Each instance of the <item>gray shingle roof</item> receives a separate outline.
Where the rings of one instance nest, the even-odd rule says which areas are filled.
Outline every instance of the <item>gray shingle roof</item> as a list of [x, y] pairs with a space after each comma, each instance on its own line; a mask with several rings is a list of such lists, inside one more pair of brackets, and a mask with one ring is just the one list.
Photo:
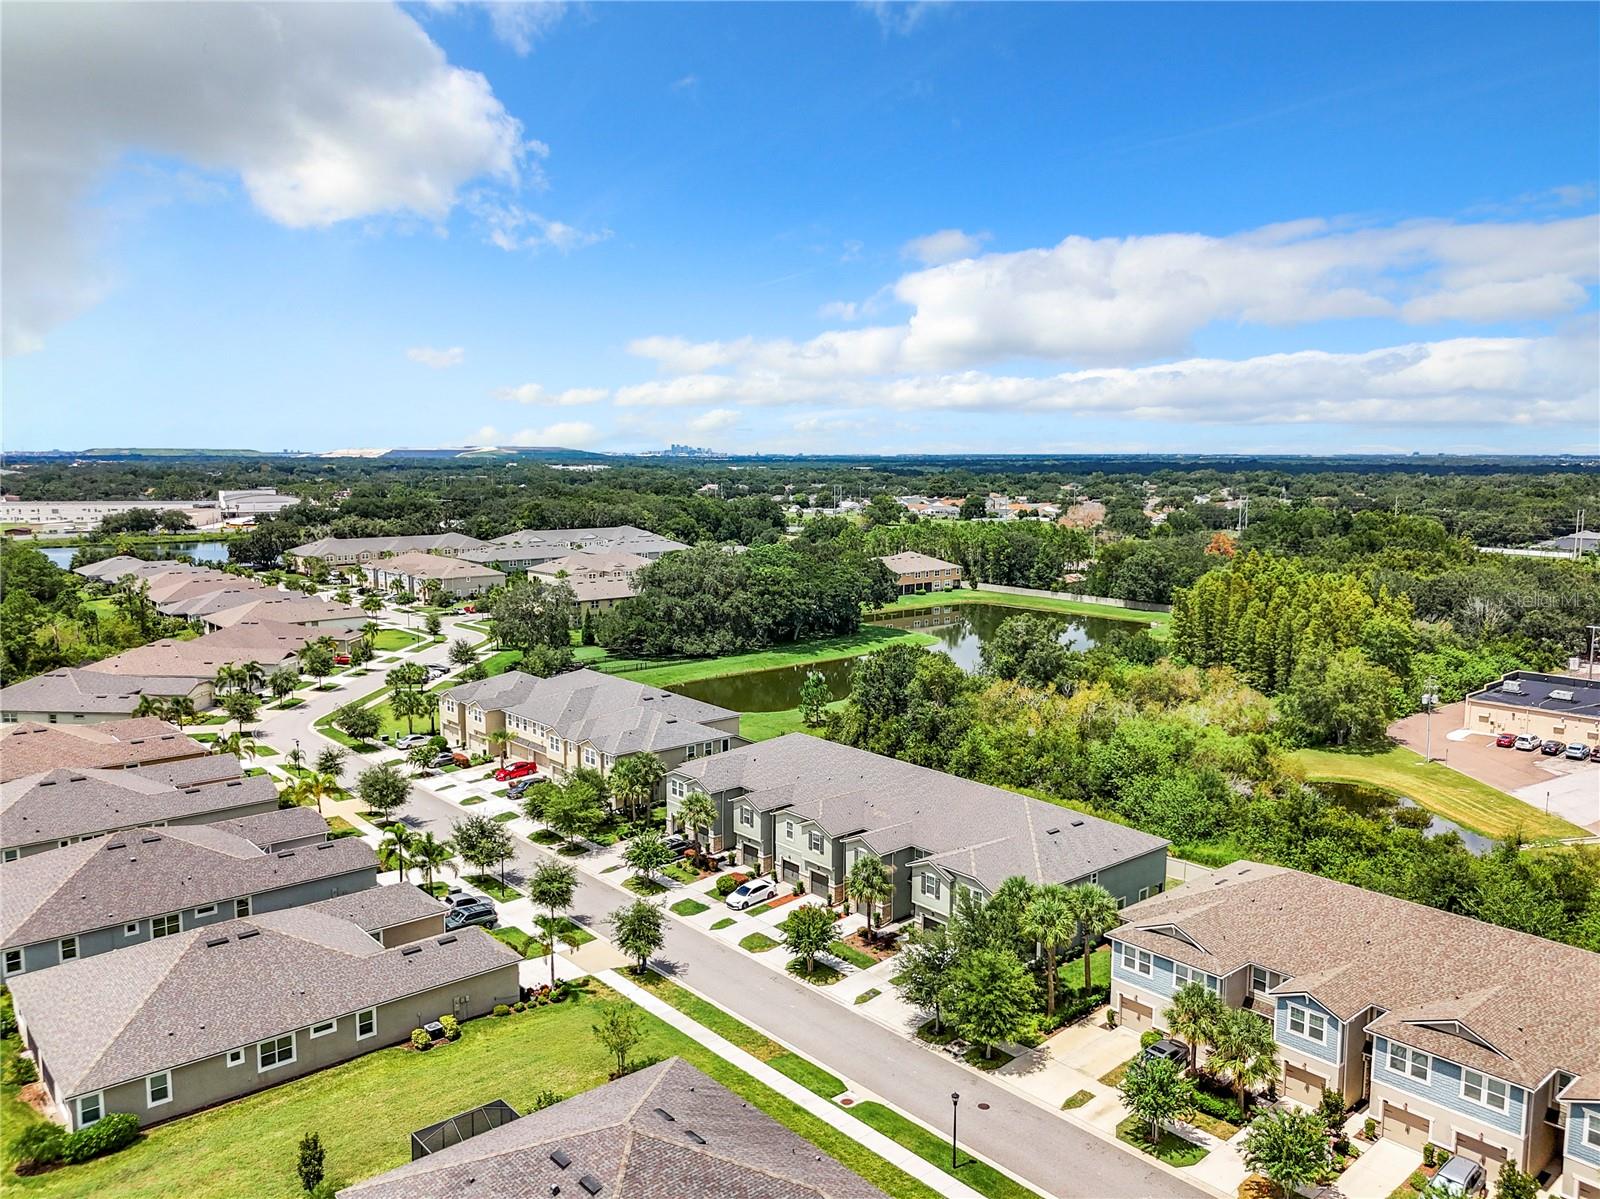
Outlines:
[[477, 928], [385, 950], [359, 924], [304, 906], [216, 924], [9, 979], [17, 1007], [62, 1100], [305, 1027], [506, 967], [514, 990], [517, 953]]
[[66, 668], [33, 677], [0, 689], [0, 708], [12, 712], [107, 714], [129, 714], [137, 706], [142, 695], [164, 698], [187, 695], [206, 679], [202, 676], [144, 676], [113, 674], [75, 668]]
[[477, 704], [491, 710], [502, 710], [553, 729], [566, 739], [589, 744], [613, 757], [635, 752], [656, 752], [729, 736], [707, 723], [736, 716], [732, 711], [671, 692], [583, 668], [544, 680], [518, 671], [450, 689], [448, 697], [462, 703]]
[[[194, 818], [211, 813], [225, 818], [229, 810], [276, 801], [277, 789], [270, 777], [258, 776], [219, 785], [177, 787], [145, 771], [62, 769], [27, 776], [0, 784], [0, 844], [9, 847], [79, 837], [132, 827]], [[195, 759], [208, 764], [212, 758]]]
[[85, 577], [108, 582], [115, 582], [130, 575], [142, 579], [177, 573], [210, 574], [222, 573], [201, 565], [165, 560], [148, 560], [124, 555], [105, 559], [76, 568], [75, 572]]
[[862, 834], [870, 848], [882, 855], [913, 844], [930, 856], [926, 859], [975, 879], [990, 890], [1015, 874], [1036, 882], [1065, 882], [1162, 848], [1168, 843], [1161, 838], [1012, 792], [797, 732], [681, 765], [676, 772], [695, 778], [710, 793], [742, 789], [746, 799], [762, 810], [790, 810], [819, 824], [832, 837]]
[[444, 905], [411, 883], [394, 883], [370, 888], [307, 905], [312, 909], [354, 922], [369, 933], [446, 912]]
[[904, 574], [919, 571], [941, 571], [957, 569], [957, 564], [945, 561], [917, 551], [903, 551], [879, 558], [894, 574]]
[[[496, 1128], [340, 1192], [341, 1199], [525, 1199], [554, 1192], [584, 1196], [577, 1179], [587, 1174], [602, 1183], [601, 1196], [630, 1199], [885, 1199], [885, 1194], [681, 1058], [672, 1058]], [[564, 1171], [550, 1159], [559, 1148], [572, 1162]]]
[[78, 934], [192, 907], [260, 893], [312, 880], [377, 868], [374, 850], [354, 837], [269, 855], [245, 838], [203, 824], [162, 829], [135, 829], [26, 857], [0, 867], [0, 946], [13, 947]]
[[[1306, 993], [1344, 1020], [1374, 1005], [1387, 1010], [1369, 1030], [1523, 1085], [1535, 1085], [1556, 1068], [1578, 1075], [1600, 1070], [1600, 1024], [1595, 1018], [1600, 986], [1600, 954], [1308, 874], [1241, 861], [1210, 877], [1127, 907], [1114, 937], [1220, 976], [1253, 963], [1289, 976], [1274, 995]], [[1491, 1051], [1458, 1036], [1420, 1025], [1457, 1019], [1496, 1048]], [[1202, 948], [1155, 929], [1176, 927]]]
[[[312, 807], [295, 806], [240, 817], [210, 822], [210, 827], [235, 836], [242, 837], [265, 851], [271, 852], [279, 845], [311, 838], [326, 839], [329, 829], [328, 821]], [[272, 782], [264, 776], [257, 776], [246, 782]]]
[[226, 663], [257, 662], [270, 669], [295, 656], [304, 645], [320, 636], [324, 631], [280, 622], [249, 620], [193, 639], [164, 639], [89, 664], [85, 669], [98, 673], [121, 675], [181, 676], [214, 679], [218, 667]]
[[486, 564], [460, 557], [450, 557], [424, 552], [409, 552], [390, 557], [374, 559], [366, 564], [366, 569], [431, 578], [443, 579], [464, 578], [469, 579], [490, 578], [503, 579], [504, 575]]
[[414, 551], [426, 552], [441, 549], [469, 549], [482, 547], [485, 543], [459, 533], [450, 533], [387, 537], [346, 538], [323, 538], [295, 547], [287, 551], [290, 556], [302, 558], [354, 555], [362, 553], [379, 554], [399, 554]]

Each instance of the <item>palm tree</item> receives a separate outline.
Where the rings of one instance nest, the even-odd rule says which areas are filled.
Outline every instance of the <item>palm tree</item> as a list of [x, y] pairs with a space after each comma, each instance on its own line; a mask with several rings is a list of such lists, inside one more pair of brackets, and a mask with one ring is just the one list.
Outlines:
[[1199, 1044], [1212, 1042], [1217, 1027], [1224, 1017], [1224, 1006], [1219, 997], [1198, 981], [1185, 984], [1175, 992], [1165, 1013], [1166, 1025], [1171, 1034], [1185, 1041], [1188, 1046], [1188, 1067], [1191, 1072], [1198, 1066], [1197, 1052]]
[[512, 737], [508, 732], [502, 729], [489, 732], [486, 738], [491, 748], [496, 754], [503, 768], [506, 760], [508, 745]]
[[242, 739], [239, 733], [225, 735], [219, 735], [213, 743], [213, 752], [220, 754], [228, 753], [236, 757], [241, 756]]
[[328, 777], [332, 789], [337, 790], [348, 751], [339, 746], [328, 746], [319, 752], [314, 764], [317, 772]]
[[1235, 1088], [1241, 1112], [1247, 1114], [1248, 1091], [1251, 1086], [1277, 1079], [1280, 1073], [1277, 1061], [1278, 1050], [1271, 1023], [1249, 1010], [1226, 1008], [1213, 1027], [1212, 1036], [1213, 1047], [1209, 1062], [1212, 1068], [1227, 1075]]
[[701, 791], [691, 791], [681, 802], [677, 813], [680, 824], [690, 832], [698, 855], [702, 852], [700, 832], [703, 828], [708, 834], [715, 825], [717, 817], [716, 807], [708, 794]]
[[455, 863], [455, 846], [449, 839], [441, 840], [429, 831], [414, 839], [410, 848], [412, 863], [422, 870], [426, 889], [431, 889], [436, 871], [447, 866], [454, 873], [460, 873]]
[[165, 702], [148, 694], [142, 693], [131, 714], [134, 718], [151, 717], [163, 717], [167, 709]]
[[304, 752], [297, 746], [286, 753], [286, 762], [291, 769], [291, 773], [298, 774], [303, 767], [305, 759]]
[[1054, 1014], [1057, 979], [1057, 954], [1060, 948], [1070, 944], [1078, 928], [1075, 908], [1068, 898], [1068, 889], [1060, 884], [1046, 884], [1037, 888], [1022, 914], [1021, 928], [1025, 935], [1032, 937], [1043, 949], [1046, 957], [1047, 1017]]
[[259, 662], [247, 661], [237, 668], [238, 674], [238, 680], [242, 688], [252, 693], [259, 692], [265, 683], [266, 677], [264, 669]]
[[380, 863], [387, 869], [395, 869], [399, 872], [401, 881], [407, 881], [407, 870], [417, 837], [404, 824], [394, 823], [388, 826], [377, 850]]
[[423, 596], [428, 606], [437, 606], [443, 589], [443, 582], [435, 577], [425, 580], [423, 587]]
[[242, 676], [240, 667], [230, 662], [225, 662], [217, 667], [214, 679], [214, 690], [218, 692], [240, 690]]
[[[370, 644], [381, 630], [381, 626], [375, 622], [369, 620], [362, 625], [361, 630], [362, 635]], [[369, 596], [369, 600], [376, 598]]]
[[375, 593], [364, 596], [359, 605], [362, 610], [370, 615], [381, 611], [383, 607], [383, 599]]
[[1091, 951], [1102, 936], [1117, 925], [1120, 918], [1115, 899], [1105, 888], [1093, 883], [1085, 883], [1066, 888], [1064, 896], [1069, 905], [1081, 939], [1084, 968], [1084, 992], [1092, 989], [1092, 968]]
[[274, 697], [281, 701], [288, 698], [293, 692], [299, 681], [298, 671], [288, 666], [281, 666], [271, 673], [267, 680], [267, 685]]
[[331, 775], [313, 771], [303, 776], [295, 789], [297, 799], [304, 798], [314, 801], [320, 814], [322, 810], [322, 802], [324, 798], [329, 798], [338, 791], [336, 779]]
[[656, 794], [658, 786], [665, 773], [665, 767], [654, 753], [643, 752], [628, 755], [616, 761], [609, 776], [611, 790], [631, 817], [635, 816], [639, 807], [644, 806], [647, 811]]
[[255, 739], [244, 737], [242, 730], [234, 735], [239, 739], [237, 743], [238, 747], [238, 752], [253, 762], [259, 756], [261, 747]]
[[165, 719], [176, 725], [180, 730], [188, 723], [195, 719], [196, 713], [194, 702], [189, 696], [178, 696], [169, 701], [165, 706], [164, 713]]
[[866, 935], [868, 942], [874, 938], [874, 911], [892, 898], [894, 889], [892, 878], [880, 858], [869, 854], [862, 854], [853, 864], [847, 876], [845, 888], [847, 896], [864, 909], [866, 920]]

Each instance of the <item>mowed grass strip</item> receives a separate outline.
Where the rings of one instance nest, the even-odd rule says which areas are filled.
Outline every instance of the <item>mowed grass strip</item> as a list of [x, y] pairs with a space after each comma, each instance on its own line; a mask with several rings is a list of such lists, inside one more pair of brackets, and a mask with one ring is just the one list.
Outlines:
[[[293, 1170], [299, 1138], [317, 1130], [326, 1150], [327, 1176], [349, 1185], [409, 1161], [410, 1132], [499, 1097], [521, 1111], [545, 1088], [569, 1097], [605, 1082], [613, 1060], [592, 1036], [596, 999], [616, 998], [606, 987], [594, 986], [591, 995], [504, 1018], [469, 1021], [459, 1042], [423, 1053], [396, 1047], [375, 1052], [343, 1065], [150, 1130], [137, 1144], [108, 1158], [27, 1178], [7, 1176], [6, 1193], [62, 1199], [168, 1199], [179, 1194], [188, 1199], [295, 1199], [304, 1193]], [[646, 1037], [633, 1054], [638, 1062], [681, 1056], [896, 1199], [939, 1199], [935, 1192], [646, 1012]], [[40, 1118], [15, 1100], [16, 1087], [3, 1088], [6, 1152], [22, 1129]]]
[[1304, 767], [1308, 780], [1343, 782], [1377, 786], [1409, 798], [1417, 804], [1464, 827], [1490, 837], [1504, 837], [1520, 831], [1529, 840], [1588, 836], [1585, 830], [1440, 763], [1429, 761], [1401, 745], [1379, 752], [1308, 749], [1297, 750], [1292, 757]]

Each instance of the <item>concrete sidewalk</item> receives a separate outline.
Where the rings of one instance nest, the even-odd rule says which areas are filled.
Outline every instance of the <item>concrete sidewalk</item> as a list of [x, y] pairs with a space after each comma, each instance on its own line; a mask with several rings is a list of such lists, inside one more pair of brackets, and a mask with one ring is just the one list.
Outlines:
[[818, 1096], [663, 1001], [613, 969], [599, 975], [606, 984], [807, 1111], [949, 1199], [983, 1199], [982, 1195], [893, 1141], [829, 1101]]

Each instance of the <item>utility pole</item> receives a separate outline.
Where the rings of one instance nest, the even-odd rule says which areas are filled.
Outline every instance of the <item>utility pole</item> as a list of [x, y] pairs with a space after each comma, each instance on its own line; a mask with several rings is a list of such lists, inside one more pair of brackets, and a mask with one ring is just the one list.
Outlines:
[[1589, 654], [1589, 667], [1588, 672], [1590, 680], [1593, 681], [1595, 674], [1595, 656], [1596, 634], [1600, 629], [1600, 625], [1588, 625], [1587, 628], [1590, 633]]
[[1433, 711], [1438, 699], [1438, 680], [1431, 675], [1425, 682], [1421, 698], [1427, 714], [1425, 754], [1425, 761], [1433, 762], [1431, 751], [1431, 724]]

